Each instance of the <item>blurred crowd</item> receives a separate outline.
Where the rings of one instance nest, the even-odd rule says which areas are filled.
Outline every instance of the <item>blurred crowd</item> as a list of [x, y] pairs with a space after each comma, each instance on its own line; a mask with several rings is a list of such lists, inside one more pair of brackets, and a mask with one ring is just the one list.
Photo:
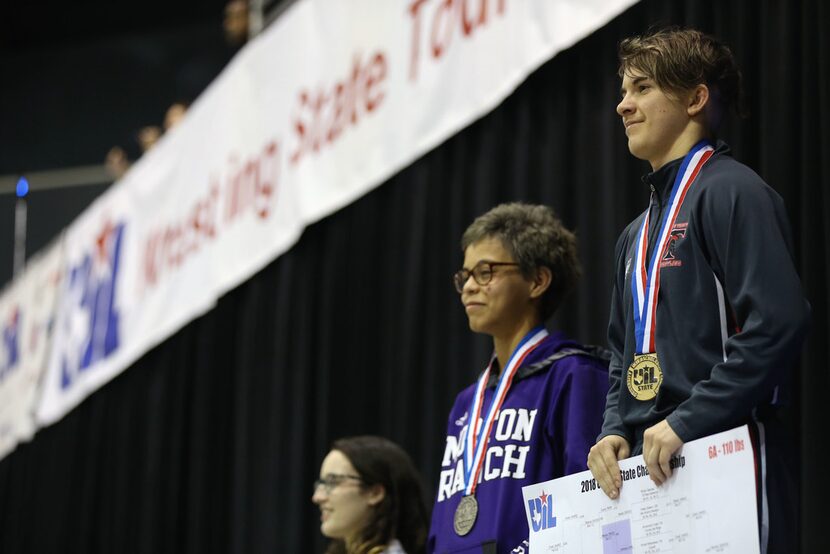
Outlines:
[[[129, 169], [135, 160], [131, 160], [128, 151], [134, 151], [138, 147], [139, 157], [154, 147], [164, 133], [168, 132], [182, 121], [188, 109], [190, 99], [177, 99], [169, 105], [164, 114], [162, 124], [151, 123], [140, 128], [133, 134], [135, 145], [114, 145], [107, 153], [105, 159], [105, 168], [114, 182], [120, 179]], [[243, 46], [249, 38], [250, 20], [248, 0], [230, 0], [224, 7], [223, 27], [225, 42], [234, 52]]]

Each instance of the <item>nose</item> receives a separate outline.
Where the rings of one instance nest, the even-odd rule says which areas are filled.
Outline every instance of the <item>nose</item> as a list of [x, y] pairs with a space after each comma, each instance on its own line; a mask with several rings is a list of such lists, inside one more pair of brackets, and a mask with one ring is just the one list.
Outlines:
[[322, 485], [315, 488], [315, 489], [311, 499], [313, 503], [319, 505], [324, 501], [325, 497], [325, 489]]
[[633, 102], [628, 94], [625, 94], [616, 107], [616, 111], [618, 115], [623, 116], [631, 113], [634, 111], [634, 107]]
[[470, 274], [464, 284], [462, 288], [462, 294], [474, 292], [477, 290], [480, 285], [476, 282], [472, 274]]

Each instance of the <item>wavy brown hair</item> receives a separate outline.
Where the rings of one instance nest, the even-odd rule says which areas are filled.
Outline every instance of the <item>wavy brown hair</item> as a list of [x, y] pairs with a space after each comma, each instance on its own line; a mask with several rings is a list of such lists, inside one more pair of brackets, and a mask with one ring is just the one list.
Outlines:
[[428, 528], [428, 515], [419, 474], [407, 453], [393, 442], [382, 437], [366, 435], [339, 439], [334, 442], [331, 449], [339, 451], [346, 456], [362, 480], [362, 488], [380, 485], [386, 490], [383, 500], [374, 507], [368, 523], [362, 532], [356, 544], [347, 544], [342, 540], [332, 540], [326, 550], [326, 554], [375, 554], [383, 551], [392, 539], [397, 539], [408, 554], [419, 554], [424, 552]]
[[621, 78], [635, 71], [654, 80], [659, 87], [671, 95], [691, 90], [699, 84], [705, 84], [710, 90], [710, 96], [716, 108], [709, 126], [713, 132], [719, 126], [724, 112], [731, 109], [740, 116], [745, 116], [742, 85], [742, 76], [732, 52], [728, 47], [713, 37], [696, 30], [671, 27], [652, 31], [642, 36], [629, 37], [620, 42], [618, 50], [619, 62], [619, 74]]

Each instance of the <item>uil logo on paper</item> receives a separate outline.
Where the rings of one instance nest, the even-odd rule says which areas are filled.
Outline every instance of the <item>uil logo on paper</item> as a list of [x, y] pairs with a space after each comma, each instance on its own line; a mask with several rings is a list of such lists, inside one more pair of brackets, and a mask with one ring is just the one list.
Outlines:
[[119, 314], [115, 303], [121, 246], [125, 225], [121, 223], [114, 225], [107, 219], [101, 230], [96, 236], [94, 243], [83, 256], [78, 264], [67, 267], [66, 288], [64, 295], [65, 306], [59, 323], [63, 328], [65, 339], [59, 344], [60, 354], [61, 389], [70, 388], [80, 374], [98, 362], [110, 356], [119, 346]]
[[552, 496], [545, 494], [544, 489], [540, 496], [528, 500], [528, 505], [532, 526], [532, 531], [537, 532], [555, 527], [558, 519], [553, 514], [553, 505]]

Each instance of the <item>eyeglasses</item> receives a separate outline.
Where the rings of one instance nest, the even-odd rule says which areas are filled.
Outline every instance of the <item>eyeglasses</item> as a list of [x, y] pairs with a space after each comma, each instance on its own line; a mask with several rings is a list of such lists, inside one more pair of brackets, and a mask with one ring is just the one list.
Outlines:
[[521, 264], [506, 262], [490, 262], [482, 261], [475, 265], [472, 270], [462, 269], [456, 272], [453, 276], [453, 283], [458, 293], [462, 293], [464, 286], [471, 275], [477, 284], [482, 286], [486, 285], [492, 280], [493, 274], [493, 268], [499, 266], [518, 266]]
[[315, 494], [321, 486], [326, 494], [330, 494], [332, 490], [348, 479], [363, 481], [361, 477], [355, 475], [337, 474], [329, 474], [325, 477], [314, 481], [313, 488]]

